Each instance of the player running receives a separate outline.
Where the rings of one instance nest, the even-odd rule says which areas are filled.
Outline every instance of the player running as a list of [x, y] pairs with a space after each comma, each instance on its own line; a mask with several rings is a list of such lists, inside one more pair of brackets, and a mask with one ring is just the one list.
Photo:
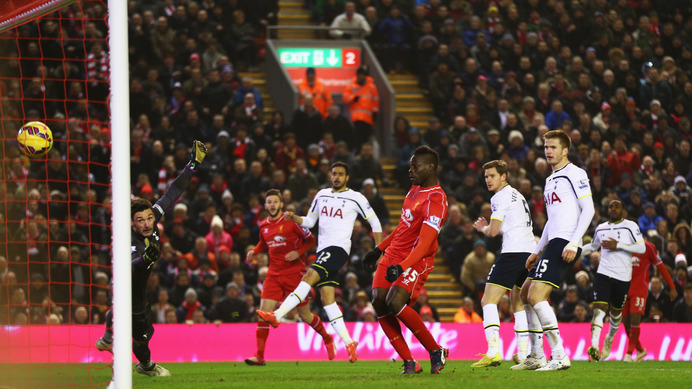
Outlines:
[[[149, 344], [154, 332], [150, 317], [151, 312], [146, 294], [146, 287], [152, 268], [160, 256], [160, 235], [157, 224], [166, 211], [175, 203], [185, 190], [198, 167], [203, 161], [207, 153], [207, 149], [202, 142], [194, 140], [190, 161], [164, 194], [153, 206], [148, 200], [136, 198], [131, 201], [132, 247], [131, 259], [132, 263], [132, 324], [133, 352], [139, 361], [135, 369], [138, 373], [150, 376], [171, 376], [169, 371], [151, 360], [151, 352], [149, 348]], [[113, 333], [112, 329], [113, 315], [110, 309], [106, 316], [106, 329], [104, 335], [95, 342], [98, 350], [112, 352]]]
[[[304, 276], [307, 264], [306, 253], [314, 246], [316, 242], [314, 237], [307, 228], [302, 228], [292, 221], [286, 220], [282, 211], [283, 205], [281, 193], [278, 189], [270, 189], [265, 196], [265, 208], [270, 215], [260, 223], [260, 239], [257, 245], [247, 253], [247, 261], [251, 262], [257, 254], [269, 250], [269, 270], [263, 285], [262, 294], [259, 310], [264, 311], [270, 311], [274, 309], [279, 301], [283, 301], [296, 287]], [[297, 305], [298, 314], [303, 322], [308, 323], [323, 338], [330, 360], [335, 359], [336, 351], [332, 336], [327, 333], [319, 317], [310, 311], [307, 298]], [[269, 331], [269, 323], [262, 321], [258, 321], [258, 328], [256, 332], [257, 350], [256, 355], [244, 360], [247, 365], [267, 365], [264, 356], [265, 347]]]
[[298, 286], [275, 311], [257, 311], [259, 316], [275, 328], [279, 326], [281, 319], [291, 310], [305, 300], [313, 285], [319, 286], [323, 305], [332, 326], [344, 342], [349, 355], [349, 361], [353, 364], [357, 359], [356, 348], [358, 344], [350, 336], [344, 322], [342, 313], [335, 301], [335, 288], [338, 284], [337, 278], [339, 269], [348, 262], [353, 226], [356, 218], [359, 214], [370, 223], [376, 243], [382, 241], [382, 230], [380, 222], [367, 200], [361, 193], [354, 191], [346, 186], [350, 177], [348, 165], [341, 162], [336, 162], [331, 165], [331, 176], [332, 188], [319, 191], [312, 202], [308, 215], [301, 217], [289, 212], [284, 213], [284, 220], [293, 221], [306, 228], [311, 228], [319, 221], [318, 245], [316, 262], [312, 264]]
[[518, 369], [529, 369], [541, 371], [562, 370], [570, 368], [571, 363], [565, 352], [559, 332], [557, 319], [555, 313], [547, 300], [554, 288], [558, 289], [573, 266], [573, 261], [580, 256], [582, 239], [595, 213], [588, 176], [584, 170], [569, 162], [568, 155], [571, 144], [569, 136], [561, 130], [553, 130], [544, 134], [544, 149], [547, 161], [552, 167], [552, 174], [547, 178], [544, 190], [544, 199], [546, 206], [548, 220], [540, 240], [525, 264], [528, 269], [532, 269], [522, 289], [522, 294], [526, 289], [529, 302], [533, 310], [528, 314], [530, 331], [543, 331], [548, 339], [552, 352], [551, 360], [545, 363], [540, 336], [533, 338], [531, 357], [527, 357], [521, 364], [511, 367]]
[[[593, 317], [591, 327], [591, 346], [587, 351], [588, 355], [595, 361], [607, 359], [610, 353], [613, 340], [622, 319], [622, 313], [630, 286], [632, 274], [632, 253], [643, 254], [646, 250], [645, 243], [637, 223], [622, 218], [623, 206], [621, 200], [613, 200], [609, 203], [608, 210], [609, 221], [597, 226], [592, 242], [584, 246], [584, 256], [600, 248], [602, 253], [597, 272], [594, 278], [594, 292]], [[605, 315], [608, 311], [610, 305], [610, 329], [604, 341], [603, 350], [599, 352], [600, 336]]]
[[518, 362], [525, 360], [528, 347], [528, 327], [526, 315], [520, 296], [520, 290], [528, 274], [525, 264], [527, 259], [536, 246], [532, 228], [532, 220], [528, 205], [523, 195], [507, 183], [508, 169], [505, 161], [495, 160], [484, 164], [486, 186], [495, 193], [491, 199], [492, 214], [490, 223], [481, 216], [474, 224], [475, 229], [487, 236], [493, 237], [502, 232], [503, 238], [502, 251], [490, 270], [481, 302], [483, 309], [483, 321], [488, 347], [487, 353], [478, 361], [470, 366], [475, 367], [499, 366], [502, 361], [499, 346], [499, 330], [500, 322], [497, 305], [502, 297], [509, 290], [515, 321], [515, 334], [517, 339], [518, 353], [514, 356]]
[[380, 324], [395, 350], [404, 361], [404, 369], [401, 374], [413, 374], [422, 372], [420, 364], [413, 359], [411, 352], [403, 337], [399, 320], [406, 325], [430, 354], [432, 374], [437, 374], [444, 368], [449, 351], [437, 343], [418, 314], [411, 306], [417, 299], [421, 289], [433, 268], [434, 256], [438, 247], [437, 236], [448, 215], [448, 206], [446, 194], [439, 185], [437, 175], [439, 156], [434, 150], [427, 146], [418, 146], [410, 160], [409, 175], [413, 186], [409, 191], [404, 201], [400, 222], [393, 232], [364, 257], [363, 264], [368, 270], [374, 270], [378, 260], [384, 251], [384, 256], [377, 266], [372, 286], [373, 292], [373, 304]]
[[646, 251], [642, 254], [634, 254], [632, 262], [632, 279], [630, 283], [629, 291], [622, 314], [623, 318], [622, 321], [629, 338], [627, 352], [622, 361], [628, 362], [632, 362], [632, 355], [636, 347], [637, 353], [636, 358], [633, 362], [641, 362], [648, 352], [642, 346], [639, 340], [641, 319], [644, 314], [648, 295], [649, 281], [649, 274], [651, 265], [655, 266], [666, 281], [670, 289], [670, 298], [672, 302], [677, 299], [678, 294], [672, 279], [666, 267], [659, 257], [657, 250], [654, 244], [645, 240]]

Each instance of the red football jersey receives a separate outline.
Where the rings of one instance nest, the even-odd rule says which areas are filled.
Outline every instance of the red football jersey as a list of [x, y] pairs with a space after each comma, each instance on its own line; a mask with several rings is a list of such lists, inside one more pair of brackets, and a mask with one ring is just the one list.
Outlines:
[[285, 261], [285, 255], [291, 251], [300, 249], [303, 245], [304, 240], [311, 236], [311, 232], [307, 229], [301, 227], [294, 222], [285, 220], [283, 215], [278, 219], [273, 221], [269, 218], [264, 219], [260, 224], [260, 239], [268, 246], [269, 262], [269, 267], [268, 274], [275, 275], [301, 272], [305, 271], [307, 262], [305, 254], [295, 261]]
[[646, 296], [648, 292], [650, 276], [650, 269], [652, 265], [656, 266], [662, 262], [658, 254], [656, 247], [651, 242], [645, 241], [646, 251], [642, 254], [633, 254], [632, 277], [629, 294], [633, 296]]
[[[424, 188], [414, 185], [407, 194], [403, 204], [401, 218], [391, 242], [386, 250], [387, 254], [398, 258], [405, 259], [415, 246], [418, 240], [423, 224], [430, 226], [439, 232], [447, 217], [448, 213], [448, 204], [446, 195], [439, 185]], [[426, 252], [424, 258], [433, 256], [437, 250], [438, 246], [437, 239]]]

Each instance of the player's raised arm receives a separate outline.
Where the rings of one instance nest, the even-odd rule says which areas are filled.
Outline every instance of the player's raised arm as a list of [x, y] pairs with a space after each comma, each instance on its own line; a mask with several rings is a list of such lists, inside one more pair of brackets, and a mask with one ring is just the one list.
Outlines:
[[157, 222], [169, 208], [174, 205], [186, 189], [192, 177], [196, 172], [199, 166], [205, 158], [208, 152], [206, 147], [202, 142], [195, 140], [193, 144], [189, 162], [160, 199], [156, 203], [153, 207]]
[[473, 226], [477, 231], [482, 233], [487, 236], [492, 237], [497, 236], [500, 232], [502, 225], [503, 221], [496, 219], [492, 218], [489, 224], [486, 219], [482, 217], [479, 217]]

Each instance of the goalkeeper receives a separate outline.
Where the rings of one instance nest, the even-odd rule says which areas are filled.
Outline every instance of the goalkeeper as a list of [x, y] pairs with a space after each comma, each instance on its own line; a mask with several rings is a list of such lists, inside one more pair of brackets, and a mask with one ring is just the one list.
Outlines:
[[[154, 265], [160, 256], [160, 234], [157, 227], [158, 222], [164, 214], [178, 199], [183, 193], [197, 169], [204, 159], [207, 153], [206, 147], [199, 141], [194, 141], [190, 161], [161, 198], [152, 206], [148, 200], [136, 198], [131, 201], [132, 249], [132, 323], [133, 351], [139, 362], [135, 369], [138, 373], [150, 376], [170, 376], [170, 372], [163, 367], [154, 363], [151, 359], [151, 352], [148, 345], [154, 332], [150, 317], [150, 309], [147, 298], [145, 297], [147, 281]], [[97, 350], [112, 352], [112, 311], [108, 311], [106, 318], [106, 330], [103, 336], [96, 341]]]

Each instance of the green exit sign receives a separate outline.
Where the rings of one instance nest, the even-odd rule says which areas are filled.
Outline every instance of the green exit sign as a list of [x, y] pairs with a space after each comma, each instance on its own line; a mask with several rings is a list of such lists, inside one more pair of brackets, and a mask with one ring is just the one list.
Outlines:
[[287, 67], [318, 67], [335, 68], [342, 67], [342, 49], [303, 48], [281, 48], [277, 49], [281, 64]]

